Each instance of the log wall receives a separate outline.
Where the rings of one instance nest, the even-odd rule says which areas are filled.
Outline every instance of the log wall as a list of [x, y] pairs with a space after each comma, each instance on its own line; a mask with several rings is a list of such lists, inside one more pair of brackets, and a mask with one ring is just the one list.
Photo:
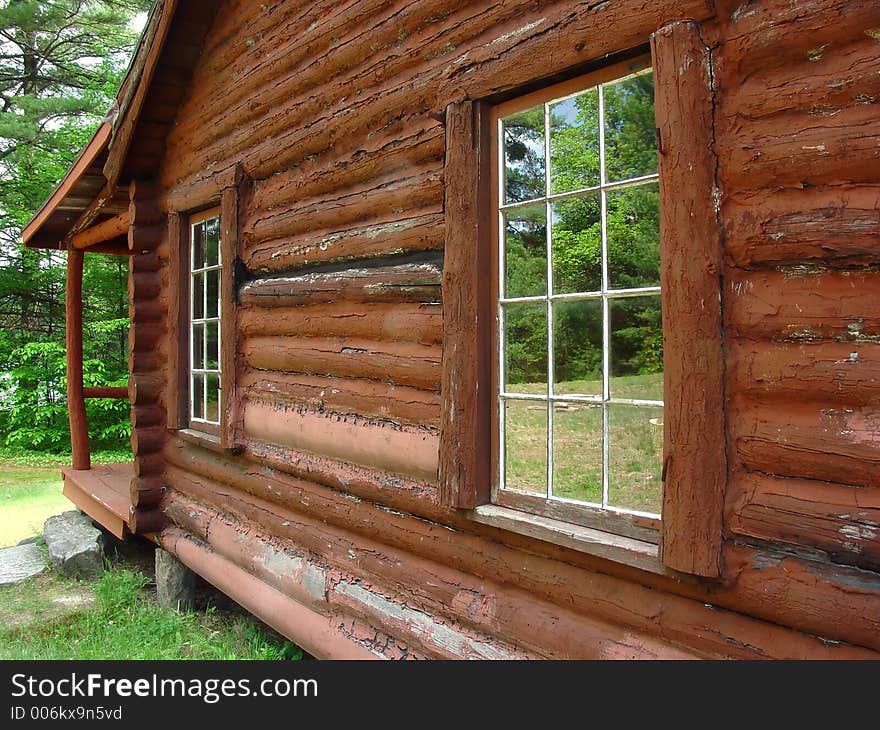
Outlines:
[[[186, 555], [214, 554], [306, 608], [359, 647], [386, 657], [781, 658], [877, 657], [880, 650], [880, 409], [877, 404], [880, 324], [877, 236], [880, 231], [879, 10], [872, 3], [818, 0], [807, 8], [777, 0], [747, 3], [629, 0], [597, 4], [368, 1], [269, 3], [232, 0], [221, 3], [168, 138], [156, 185], [157, 202], [170, 217], [220, 203], [220, 191], [246, 175], [237, 210], [235, 397], [240, 418], [234, 450], [166, 428], [165, 410], [180, 373], [173, 365], [176, 325], [163, 319], [178, 286], [168, 275], [169, 234], [132, 258], [132, 397], [139, 476], [132, 496], [148, 510], [161, 495], [167, 545], [187, 545]], [[454, 101], [495, 98], [543, 78], [549, 82], [602, 63], [604, 55], [647, 46], [652, 31], [677, 18], [694, 19], [709, 50], [716, 89], [712, 117], [723, 252], [724, 412], [727, 466], [719, 579], [628, 566], [475, 522], [440, 498], [437, 472], [442, 408], [443, 280], [445, 109]]]

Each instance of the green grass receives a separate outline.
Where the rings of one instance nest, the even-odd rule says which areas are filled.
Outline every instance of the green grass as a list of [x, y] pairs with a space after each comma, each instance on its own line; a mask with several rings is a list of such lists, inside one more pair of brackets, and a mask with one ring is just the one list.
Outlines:
[[[41, 532], [44, 521], [52, 515], [75, 508], [73, 504], [62, 495], [61, 467], [70, 464], [70, 456], [0, 450], [0, 547], [14, 545]], [[131, 459], [131, 452], [97, 452], [91, 456], [94, 463], [123, 462]]]
[[54, 660], [211, 659], [239, 659], [272, 660], [303, 658], [301, 651], [283, 638], [265, 631], [246, 615], [222, 613], [210, 608], [202, 612], [179, 613], [159, 606], [146, 586], [150, 580], [139, 571], [117, 566], [107, 571], [100, 580], [88, 583], [68, 579], [50, 571], [28, 581], [0, 588], [0, 659]]
[[[610, 405], [609, 413], [609, 503], [615, 506], [659, 514], [661, 505], [661, 470], [663, 434], [663, 413], [661, 407]], [[601, 406], [570, 401], [556, 406], [554, 413], [553, 496], [601, 504], [603, 431]], [[506, 489], [540, 495], [546, 494], [547, 474], [547, 413], [545, 404], [532, 401], [508, 401], [506, 417]], [[631, 399], [662, 400], [662, 374], [613, 378], [611, 388], [612, 396]], [[556, 392], [591, 394], [601, 394], [601, 383], [597, 381], [578, 381], [557, 385]], [[510, 388], [520, 392], [541, 394], [546, 392], [546, 384], [519, 384]]]

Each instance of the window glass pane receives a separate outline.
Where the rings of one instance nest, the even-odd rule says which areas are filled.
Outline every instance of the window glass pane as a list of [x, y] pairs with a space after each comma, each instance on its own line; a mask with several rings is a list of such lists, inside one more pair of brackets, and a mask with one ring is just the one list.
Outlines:
[[207, 352], [206, 369], [219, 370], [219, 322], [209, 322], [205, 324], [206, 332], [206, 340]]
[[636, 75], [603, 85], [606, 182], [613, 182], [654, 173], [658, 171], [654, 109], [653, 73], [650, 69]]
[[660, 294], [649, 296], [629, 297], [610, 300], [610, 325], [611, 329], [610, 360], [611, 365], [610, 392], [612, 398], [663, 400], [663, 345]]
[[611, 289], [660, 286], [659, 189], [657, 183], [651, 183], [607, 192], [607, 236], [609, 285]]
[[198, 374], [192, 374], [192, 418], [204, 419], [204, 375]]
[[542, 295], [547, 292], [546, 231], [546, 205], [541, 203], [512, 211], [504, 215], [505, 232], [504, 230], [505, 286], [503, 295], [507, 298]]
[[552, 492], [554, 496], [601, 504], [602, 498], [603, 426], [602, 405], [571, 402], [564, 403], [556, 402], [554, 406], [553, 427], [553, 483]]
[[214, 269], [205, 272], [207, 288], [207, 306], [206, 317], [219, 317], [219, 304], [220, 269]]
[[613, 404], [608, 406], [609, 412], [609, 505], [657, 514], [661, 511], [662, 492], [661, 477], [663, 445], [663, 407], [645, 407]]
[[550, 106], [550, 117], [551, 193], [562, 193], [598, 185], [600, 180], [598, 89], [592, 88], [576, 96]]
[[213, 266], [219, 264], [219, 218], [215, 217], [205, 221], [205, 239], [206, 261], [206, 266]]
[[552, 203], [552, 223], [553, 293], [570, 293], [600, 291], [602, 285], [601, 198], [596, 194]]
[[601, 298], [587, 300], [555, 302], [553, 306], [554, 393], [602, 396], [602, 345], [603, 331]]
[[219, 375], [211, 374], [206, 375], [206, 407], [205, 420], [215, 423], [219, 423], [220, 383], [220, 379]]
[[513, 203], [542, 197], [545, 192], [545, 154], [544, 109], [543, 104], [505, 118], [502, 122], [502, 132], [505, 173], [504, 178], [504, 204]]
[[200, 323], [192, 325], [192, 365], [193, 369], [205, 369], [204, 346], [205, 325]]
[[504, 305], [504, 358], [505, 370], [504, 387], [506, 392], [513, 392], [546, 395], [548, 365], [546, 304], [542, 302]]
[[194, 319], [200, 319], [204, 317], [204, 274], [199, 273], [192, 276], [191, 281], [192, 315]]
[[203, 223], [199, 223], [192, 226], [192, 257], [191, 268], [194, 270], [203, 268], [205, 263], [205, 229]]
[[547, 402], [507, 400], [504, 404], [505, 470], [504, 489], [536, 494], [546, 495], [547, 470]]

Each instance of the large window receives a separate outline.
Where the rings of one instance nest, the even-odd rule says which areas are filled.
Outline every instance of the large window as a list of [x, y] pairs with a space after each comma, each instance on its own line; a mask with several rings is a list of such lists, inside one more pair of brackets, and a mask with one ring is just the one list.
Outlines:
[[220, 240], [220, 216], [218, 208], [191, 217], [189, 228], [190, 255], [189, 286], [190, 312], [189, 323], [189, 426], [218, 435], [221, 419], [221, 319], [222, 315], [221, 286], [222, 258]]
[[656, 526], [662, 504], [661, 475], [663, 447], [663, 337], [661, 315], [658, 170], [652, 69], [631, 64], [625, 69], [580, 78], [492, 107], [490, 121], [493, 167], [492, 193], [497, 271], [497, 317], [495, 374], [493, 503], [626, 533], [627, 525]]

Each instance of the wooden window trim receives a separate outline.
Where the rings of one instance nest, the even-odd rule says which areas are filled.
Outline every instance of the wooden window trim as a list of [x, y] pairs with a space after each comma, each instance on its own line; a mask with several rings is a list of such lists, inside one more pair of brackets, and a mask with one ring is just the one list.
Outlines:
[[[240, 360], [238, 356], [238, 307], [235, 277], [239, 259], [239, 212], [246, 179], [238, 166], [231, 184], [219, 190], [219, 206], [216, 199], [206, 206], [198, 206], [194, 212], [175, 211], [169, 214], [170, 271], [171, 281], [177, 283], [177, 296], [173, 298], [168, 317], [171, 342], [176, 344], [172, 359], [169, 381], [167, 428], [195, 443], [230, 452], [239, 452], [242, 447], [242, 415], [238, 389]], [[220, 326], [222, 383], [219, 426], [189, 420], [189, 253], [191, 226], [218, 215], [220, 219], [221, 233], [221, 272], [220, 293], [222, 304]], [[195, 434], [205, 434], [201, 439]]]
[[[659, 555], [665, 568], [706, 577], [720, 576], [723, 494], [727, 476], [724, 407], [723, 334], [721, 316], [722, 235], [715, 205], [715, 152], [713, 146], [713, 83], [710, 51], [701, 40], [696, 22], [679, 20], [660, 29], [651, 38], [659, 148], [661, 227], [661, 274], [664, 340], [664, 396], [668, 415], [664, 417], [664, 485]], [[444, 316], [440, 461], [440, 498], [445, 505], [466, 510], [476, 519], [491, 505], [493, 380], [494, 320], [491, 285], [496, 276], [492, 268], [491, 155], [489, 128], [490, 107], [486, 102], [469, 100], [450, 104], [446, 110]], [[605, 533], [609, 546], [621, 537], [601, 529], [590, 540], [568, 541], [568, 548], [595, 542]], [[552, 533], [553, 516], [536, 515], [546, 520], [542, 540]], [[507, 529], [522, 519], [508, 514]]]

